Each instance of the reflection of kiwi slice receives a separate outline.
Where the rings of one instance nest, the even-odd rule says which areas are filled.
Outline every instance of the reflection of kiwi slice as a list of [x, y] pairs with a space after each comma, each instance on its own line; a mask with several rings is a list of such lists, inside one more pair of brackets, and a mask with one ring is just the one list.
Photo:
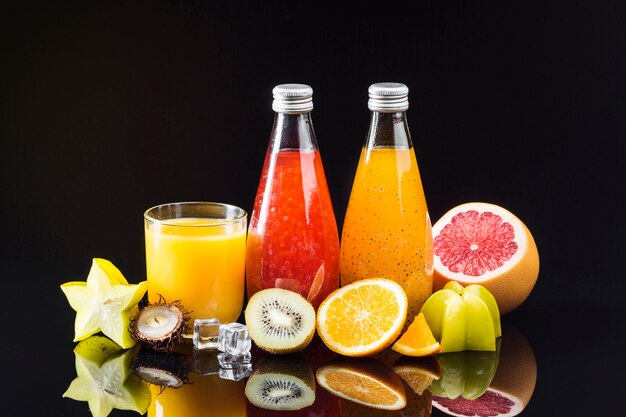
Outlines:
[[291, 353], [303, 350], [311, 341], [315, 332], [315, 311], [312, 305], [299, 294], [292, 291], [276, 288], [272, 288], [257, 292], [249, 300], [245, 312], [245, 319], [251, 339], [262, 349], [275, 354]]
[[245, 394], [252, 405], [267, 410], [298, 410], [313, 404], [315, 400], [315, 377], [309, 364], [300, 356], [290, 356], [281, 357], [269, 356], [260, 361], [256, 368], [246, 383]]

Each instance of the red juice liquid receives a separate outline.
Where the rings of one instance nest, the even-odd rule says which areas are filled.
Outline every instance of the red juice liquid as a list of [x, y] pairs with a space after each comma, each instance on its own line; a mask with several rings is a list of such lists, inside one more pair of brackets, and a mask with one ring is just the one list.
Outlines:
[[316, 309], [328, 294], [339, 287], [339, 244], [338, 231], [319, 151], [315, 150], [306, 151], [288, 150], [267, 154], [249, 226], [246, 259], [246, 276], [248, 297], [263, 289], [276, 287], [288, 289], [299, 293], [310, 301]]

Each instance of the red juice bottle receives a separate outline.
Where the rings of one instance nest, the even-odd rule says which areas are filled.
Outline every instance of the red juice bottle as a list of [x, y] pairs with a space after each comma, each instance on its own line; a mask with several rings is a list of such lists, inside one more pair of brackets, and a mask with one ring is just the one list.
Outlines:
[[339, 259], [340, 251], [337, 225], [311, 118], [313, 106], [311, 86], [299, 84], [282, 84], [273, 89], [275, 117], [261, 177], [248, 229], [246, 260], [246, 277], [248, 297], [265, 288], [283, 288], [298, 292], [317, 308], [327, 295], [339, 287]]

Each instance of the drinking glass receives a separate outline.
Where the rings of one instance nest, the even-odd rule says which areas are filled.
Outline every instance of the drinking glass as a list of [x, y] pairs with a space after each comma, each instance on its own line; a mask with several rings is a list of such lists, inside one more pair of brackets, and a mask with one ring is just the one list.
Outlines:
[[190, 328], [193, 329], [193, 320], [197, 318], [217, 318], [223, 323], [236, 321], [241, 314], [244, 294], [247, 214], [243, 209], [232, 205], [213, 202], [181, 202], [159, 205], [148, 209], [144, 214], [148, 295], [150, 303], [158, 302], [161, 297], [167, 302], [179, 300], [190, 313]]

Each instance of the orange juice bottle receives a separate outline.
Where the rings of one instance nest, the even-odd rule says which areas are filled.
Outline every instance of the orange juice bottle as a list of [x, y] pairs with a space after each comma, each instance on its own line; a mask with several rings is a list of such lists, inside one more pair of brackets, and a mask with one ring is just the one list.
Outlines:
[[406, 118], [408, 106], [408, 88], [402, 83], [378, 83], [370, 86], [368, 107], [372, 111], [369, 132], [362, 150], [353, 185], [343, 226], [341, 245], [341, 284], [345, 285], [359, 279], [375, 277], [389, 278], [402, 285], [407, 294], [409, 302], [407, 325], [411, 323], [425, 301], [432, 294], [433, 254], [431, 225], [422, 184]]

